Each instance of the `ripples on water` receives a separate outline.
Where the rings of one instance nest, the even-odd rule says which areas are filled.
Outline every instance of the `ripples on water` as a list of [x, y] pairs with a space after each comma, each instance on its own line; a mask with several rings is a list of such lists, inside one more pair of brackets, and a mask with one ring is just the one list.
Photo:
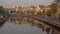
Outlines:
[[41, 22], [33, 19], [32, 18], [20, 17], [11, 17], [5, 22], [1, 22], [0, 25], [0, 34], [51, 34], [51, 29], [49, 28], [50, 27]]

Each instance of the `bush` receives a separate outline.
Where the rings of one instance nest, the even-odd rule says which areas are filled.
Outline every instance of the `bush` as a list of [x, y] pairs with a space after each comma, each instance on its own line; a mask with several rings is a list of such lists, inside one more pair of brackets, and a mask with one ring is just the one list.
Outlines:
[[5, 13], [4, 9], [1, 5], [0, 7], [0, 14], [1, 14]]

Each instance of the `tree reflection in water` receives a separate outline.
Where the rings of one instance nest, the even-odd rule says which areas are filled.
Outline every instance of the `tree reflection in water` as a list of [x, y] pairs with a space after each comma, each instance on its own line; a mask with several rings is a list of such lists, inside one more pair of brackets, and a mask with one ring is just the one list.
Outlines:
[[5, 21], [6, 20], [0, 20], [0, 27], [2, 27], [4, 25]]
[[28, 18], [24, 17], [23, 18], [19, 17], [20, 18], [10, 18], [10, 23], [13, 23], [18, 25], [25, 24], [32, 26], [36, 26], [38, 28], [43, 29], [41, 30], [47, 32], [47, 34], [48, 34], [52, 33], [50, 31], [51, 29], [47, 26], [41, 22], [33, 19], [32, 18]]
[[50, 30], [50, 28], [46, 28], [46, 32], [49, 34]]

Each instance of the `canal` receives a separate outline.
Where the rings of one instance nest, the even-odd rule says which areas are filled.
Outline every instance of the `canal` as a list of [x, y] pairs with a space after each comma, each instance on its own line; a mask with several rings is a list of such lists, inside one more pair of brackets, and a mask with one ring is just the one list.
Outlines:
[[[24, 17], [20, 17], [22, 16], [18, 17], [9, 17], [9, 19], [5, 21], [0, 23], [0, 34], [54, 34], [51, 32], [53, 32], [51, 28], [47, 25], [40, 21], [35, 20], [35, 19]], [[2, 19], [2, 21], [3, 21], [3, 20]]]

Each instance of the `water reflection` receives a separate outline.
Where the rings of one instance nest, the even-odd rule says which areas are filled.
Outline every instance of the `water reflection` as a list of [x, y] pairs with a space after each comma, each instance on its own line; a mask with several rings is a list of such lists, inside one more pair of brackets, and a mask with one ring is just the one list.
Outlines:
[[[7, 21], [6, 20], [0, 19], [0, 27], [2, 27], [1, 29], [2, 29], [2, 32], [3, 32], [3, 30], [6, 30], [6, 32], [8, 32], [8, 30], [14, 31], [14, 33], [11, 33], [14, 34], [16, 31], [13, 28], [17, 28], [17, 30], [18, 30], [19, 34], [21, 33], [19, 31], [18, 29], [22, 27], [22, 29], [24, 28], [25, 31], [25, 28], [28, 29], [30, 28], [30, 25], [32, 27], [32, 30], [33, 30], [33, 27], [35, 27], [38, 28], [38, 30], [41, 29], [40, 31], [38, 31], [40, 33], [41, 31], [44, 31], [42, 33], [45, 32], [44, 34], [48, 33], [47, 34], [55, 34], [55, 32], [59, 32], [54, 30], [54, 29], [51, 29], [51, 27], [40, 21], [37, 21], [37, 20], [31, 18], [23, 17], [23, 16], [11, 16], [11, 17], [9, 17], [9, 19]], [[12, 23], [13, 25], [16, 25], [12, 27]], [[19, 28], [17, 28], [17, 25], [20, 25], [18, 26]], [[26, 27], [25, 25], [27, 25]], [[9, 29], [7, 30], [7, 28]], [[1, 31], [0, 34], [1, 34]], [[59, 33], [56, 33], [59, 34]], [[9, 25], [11, 25], [9, 26]], [[10, 28], [12, 28], [10, 29]], [[7, 22], [7, 23], [6, 23]], [[6, 24], [5, 23], [6, 23]], [[22, 26], [21, 25], [22, 25]], [[24, 25], [24, 26], [23, 25]], [[29, 28], [28, 28], [29, 27]], [[30, 30], [31, 31], [31, 30]], [[24, 32], [23, 32], [24, 33]]]
[[6, 21], [6, 20], [0, 18], [0, 27], [2, 27]]
[[51, 31], [50, 27], [39, 21], [35, 20], [31, 18], [21, 17], [10, 17], [9, 20], [10, 23], [12, 23], [16, 25], [20, 25], [24, 24], [37, 27], [38, 28], [43, 30], [41, 31], [47, 32], [47, 34], [51, 34]]

